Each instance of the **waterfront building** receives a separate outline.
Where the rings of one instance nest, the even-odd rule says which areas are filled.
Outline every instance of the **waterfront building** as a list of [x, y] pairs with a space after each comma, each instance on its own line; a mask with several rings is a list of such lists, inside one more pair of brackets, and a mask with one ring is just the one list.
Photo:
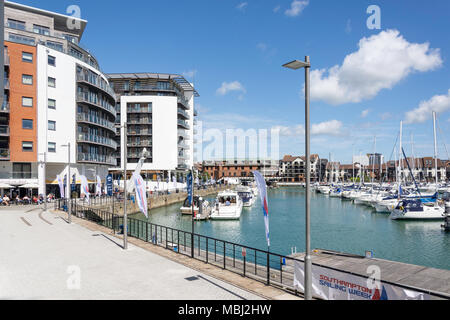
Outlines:
[[76, 182], [80, 184], [79, 175], [85, 175], [91, 183], [95, 183], [95, 175], [106, 176], [109, 167], [115, 166], [115, 159], [111, 156], [118, 144], [114, 141], [115, 129], [115, 96], [106, 76], [101, 72], [98, 62], [94, 56], [79, 45], [87, 24], [85, 20], [11, 2], [5, 1], [5, 72], [4, 102], [0, 111], [0, 182], [14, 186], [13, 192], [23, 194], [29, 190], [18, 188], [26, 184], [39, 186], [35, 193], [43, 194], [45, 184], [48, 192], [58, 190], [56, 176], [64, 176], [67, 171], [68, 149], [64, 145], [70, 144], [71, 182], [74, 174]]
[[[158, 176], [163, 180], [172, 182], [174, 174], [180, 180], [187, 170], [192, 169], [194, 162], [194, 138], [197, 113], [195, 109], [194, 99], [198, 94], [193, 85], [182, 76], [174, 74], [150, 73], [117, 73], [108, 74], [108, 78], [116, 94], [117, 101], [116, 108], [116, 133], [115, 140], [119, 147], [114, 155], [118, 165], [109, 169], [115, 175], [121, 175], [125, 156], [127, 157], [127, 171], [133, 172], [142, 156], [147, 157], [142, 168], [142, 173], [145, 179], [157, 180]], [[125, 155], [123, 145], [124, 129], [123, 124], [127, 124], [127, 154]]]
[[[279, 174], [281, 182], [305, 182], [306, 170], [306, 156], [298, 156], [286, 155], [280, 162], [280, 167]], [[310, 158], [311, 164], [311, 181], [318, 181], [321, 171], [321, 165], [323, 164], [317, 154], [313, 154]]]
[[238, 178], [242, 180], [253, 180], [253, 171], [258, 171], [267, 178], [273, 180], [277, 180], [279, 169], [279, 160], [225, 160], [221, 161], [203, 161], [202, 166], [202, 171], [217, 181], [223, 178]]

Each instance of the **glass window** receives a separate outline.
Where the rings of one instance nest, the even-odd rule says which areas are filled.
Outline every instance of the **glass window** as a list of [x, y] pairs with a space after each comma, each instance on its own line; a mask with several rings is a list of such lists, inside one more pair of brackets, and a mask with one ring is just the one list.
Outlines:
[[22, 97], [22, 106], [25, 107], [33, 107], [33, 98], [29, 97]]
[[26, 52], [22, 52], [22, 61], [24, 62], [28, 62], [32, 63], [33, 61], [33, 54], [31, 53]]
[[50, 56], [49, 54], [48, 59], [48, 64], [51, 66], [56, 66], [56, 58], [54, 56]]
[[33, 32], [39, 34], [49, 36], [50, 34], [50, 29], [48, 27], [37, 25], [33, 25]]
[[62, 52], [64, 51], [63, 48], [63, 44], [56, 42], [51, 41], [47, 41], [46, 43], [49, 48]]
[[25, 129], [33, 129], [33, 120], [27, 119], [22, 119], [22, 128]]
[[51, 87], [55, 88], [56, 86], [56, 79], [51, 77], [48, 77], [48, 86]]
[[[32, 171], [31, 164], [29, 163], [13, 163], [13, 179], [30, 179], [32, 175]], [[30, 142], [31, 144], [32, 147], [32, 142]], [[28, 142], [23, 142], [26, 143]]]
[[48, 108], [51, 109], [56, 109], [56, 100], [52, 99], [48, 99]]
[[22, 83], [26, 85], [32, 85], [33, 83], [33, 76], [31, 75], [22, 75]]
[[48, 145], [48, 152], [55, 153], [56, 153], [56, 143], [52, 142], [49, 142]]
[[32, 152], [33, 150], [33, 142], [22, 142], [22, 151], [25, 152]]
[[56, 131], [56, 122], [54, 121], [50, 121], [49, 119], [48, 124], [48, 130], [52, 131]]
[[9, 41], [15, 42], [23, 44], [35, 46], [35, 39], [33, 38], [28, 37], [16, 34], [10, 33], [9, 34]]
[[8, 25], [6, 25], [10, 28], [21, 30], [25, 30], [26, 29], [25, 22], [20, 21], [12, 19], [8, 19]]
[[63, 34], [63, 37], [67, 40], [75, 44], [78, 44], [78, 39], [75, 37], [67, 34]]

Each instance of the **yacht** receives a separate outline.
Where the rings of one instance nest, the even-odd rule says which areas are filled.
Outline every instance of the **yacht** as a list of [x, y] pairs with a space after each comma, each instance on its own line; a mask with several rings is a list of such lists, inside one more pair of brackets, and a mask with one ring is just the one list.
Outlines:
[[390, 218], [394, 220], [443, 220], [446, 216], [444, 207], [439, 206], [435, 203], [424, 204], [420, 199], [402, 199], [391, 213]]
[[250, 187], [244, 186], [238, 186], [236, 189], [237, 192], [243, 203], [243, 206], [246, 207], [251, 207], [255, 202], [256, 197], [253, 193], [252, 189]]
[[[192, 207], [193, 206], [189, 205], [189, 198], [187, 197], [184, 202], [182, 207], [180, 208], [181, 214], [186, 215], [192, 215]], [[194, 196], [194, 214], [196, 217], [199, 212], [199, 196]], [[209, 202], [205, 200], [204, 200], [202, 206], [203, 204], [203, 208], [207, 208], [209, 206]]]
[[242, 212], [243, 206], [243, 202], [237, 191], [227, 190], [226, 191], [220, 192], [216, 198], [216, 202], [212, 210], [211, 214], [210, 219], [215, 220], [239, 220]]

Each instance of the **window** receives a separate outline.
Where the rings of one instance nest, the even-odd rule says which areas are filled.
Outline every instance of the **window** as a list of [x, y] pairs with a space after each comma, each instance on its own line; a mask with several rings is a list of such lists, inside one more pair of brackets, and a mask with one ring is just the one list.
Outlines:
[[47, 36], [51, 35], [50, 34], [50, 29], [48, 27], [37, 25], [33, 25], [33, 32], [39, 34]]
[[48, 99], [48, 108], [51, 109], [56, 109], [56, 100], [52, 99]]
[[20, 30], [24, 30], [26, 29], [25, 24], [26, 23], [21, 21], [10, 19], [8, 19], [8, 27], [11, 28]]
[[25, 152], [33, 152], [33, 142], [22, 142], [22, 151]]
[[47, 41], [46, 43], [49, 48], [62, 52], [64, 51], [63, 46], [63, 44], [56, 42], [51, 41]]
[[[13, 163], [13, 179], [30, 179], [32, 176], [32, 171], [31, 164], [29, 163]], [[33, 144], [30, 141], [31, 145]]]
[[56, 79], [51, 77], [48, 77], [48, 86], [51, 87], [55, 88], [56, 86]]
[[52, 66], [56, 66], [56, 58], [54, 56], [50, 56], [49, 54], [48, 59], [48, 65]]
[[24, 75], [26, 74], [22, 75], [22, 83], [26, 85], [33, 85], [33, 76], [31, 75]]
[[33, 107], [33, 98], [31, 97], [22, 97], [22, 106], [25, 107]]
[[56, 131], [56, 122], [54, 121], [50, 121], [49, 119], [48, 124], [48, 130], [52, 131]]
[[33, 38], [20, 35], [11, 33], [9, 33], [9, 41], [15, 42], [23, 44], [35, 46], [35, 39]]
[[26, 52], [22, 52], [22, 60], [23, 62], [27, 62], [32, 63], [33, 61], [33, 54], [31, 53]]
[[33, 120], [29, 119], [22, 119], [22, 128], [25, 129], [33, 129]]
[[48, 152], [55, 153], [56, 153], [56, 143], [52, 142], [49, 142], [48, 145]]

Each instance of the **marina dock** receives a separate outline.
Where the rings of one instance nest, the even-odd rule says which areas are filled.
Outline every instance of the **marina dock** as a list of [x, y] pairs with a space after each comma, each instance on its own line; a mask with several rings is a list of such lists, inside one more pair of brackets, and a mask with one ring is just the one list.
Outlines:
[[[312, 260], [313, 264], [336, 269], [336, 270], [366, 277], [370, 276], [367, 272], [368, 266], [378, 266], [381, 271], [381, 280], [396, 285], [405, 286], [418, 289], [429, 292], [432, 296], [433, 292], [440, 295], [448, 296], [447, 299], [450, 299], [450, 270], [438, 269], [375, 258], [368, 258], [361, 256], [318, 249], [312, 252]], [[297, 259], [304, 259], [305, 253], [297, 253], [290, 256]], [[293, 269], [293, 262], [288, 260], [285, 269]], [[439, 297], [431, 297], [434, 298], [439, 299]]]

